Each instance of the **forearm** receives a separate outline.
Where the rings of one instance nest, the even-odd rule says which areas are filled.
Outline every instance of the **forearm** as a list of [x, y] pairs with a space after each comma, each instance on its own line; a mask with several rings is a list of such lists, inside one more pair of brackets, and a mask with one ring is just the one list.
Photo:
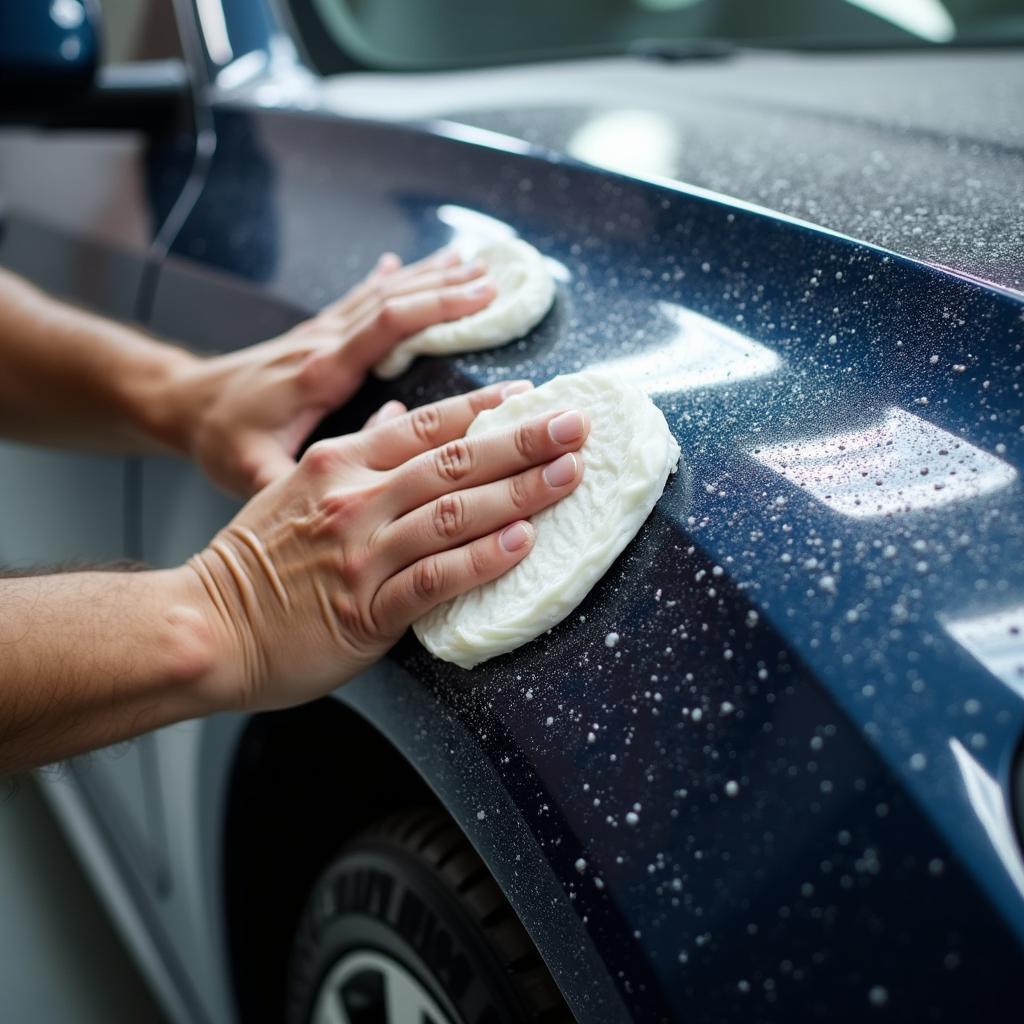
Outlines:
[[215, 662], [212, 633], [199, 607], [201, 589], [190, 569], [129, 573], [88, 572], [0, 580], [0, 775], [30, 768], [113, 743], [164, 725], [220, 709], [206, 684]]
[[13, 275], [0, 269], [0, 434], [17, 440], [111, 451], [155, 451], [173, 449], [175, 440], [162, 427], [170, 384], [188, 372], [198, 358], [182, 350], [146, 337], [141, 332], [55, 301]]

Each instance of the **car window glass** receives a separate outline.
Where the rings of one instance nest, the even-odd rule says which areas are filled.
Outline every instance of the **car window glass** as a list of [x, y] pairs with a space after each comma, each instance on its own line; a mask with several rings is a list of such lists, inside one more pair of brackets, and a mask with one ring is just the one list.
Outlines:
[[690, 44], [712, 41], [756, 45], [871, 47], [875, 46], [957, 44], [1019, 40], [1024, 37], [1024, 0], [814, 0], [648, 0], [505, 0], [489, 3], [466, 0], [289, 0], [288, 6], [308, 52], [321, 64], [330, 64], [331, 48], [336, 56], [334, 71], [344, 62], [380, 67], [419, 68], [480, 64], [573, 52], [623, 50], [642, 42]]

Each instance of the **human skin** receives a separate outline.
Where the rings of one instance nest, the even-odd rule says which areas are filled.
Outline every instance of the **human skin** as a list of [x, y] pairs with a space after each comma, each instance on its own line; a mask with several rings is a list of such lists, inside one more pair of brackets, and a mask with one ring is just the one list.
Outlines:
[[280, 337], [231, 355], [204, 360], [49, 299], [0, 271], [0, 433], [37, 443], [75, 443], [109, 451], [176, 451], [194, 456], [215, 481], [242, 494], [259, 492], [203, 551], [178, 568], [131, 573], [93, 571], [0, 580], [0, 773], [13, 772], [102, 746], [172, 722], [224, 710], [261, 710], [305, 702], [338, 687], [384, 654], [414, 620], [442, 601], [501, 574], [530, 553], [534, 535], [528, 517], [574, 490], [582, 476], [581, 448], [589, 427], [584, 414], [569, 409], [508, 431], [467, 441], [462, 437], [473, 418], [529, 382], [500, 384], [407, 412], [399, 402], [386, 405], [361, 432], [316, 443], [295, 464], [294, 455], [321, 415], [352, 396], [369, 367], [401, 339], [426, 325], [472, 313], [494, 297], [481, 267], [443, 253], [406, 269], [386, 255], [367, 281], [313, 319]]

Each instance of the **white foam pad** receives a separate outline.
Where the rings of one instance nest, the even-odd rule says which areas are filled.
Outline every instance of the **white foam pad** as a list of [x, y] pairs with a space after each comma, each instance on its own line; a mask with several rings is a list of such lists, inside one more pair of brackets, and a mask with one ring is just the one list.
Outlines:
[[505, 429], [542, 414], [576, 408], [588, 412], [592, 429], [583, 447], [584, 476], [578, 488], [567, 497], [533, 517], [537, 540], [529, 555], [506, 574], [436, 608], [414, 624], [414, 631], [424, 646], [436, 656], [466, 668], [521, 646], [557, 624], [581, 602], [646, 521], [678, 462], [680, 451], [663, 415], [642, 390], [600, 370], [556, 377], [532, 391], [510, 397], [496, 408], [481, 413], [470, 426], [467, 437]]
[[381, 379], [392, 379], [405, 371], [418, 354], [444, 355], [497, 347], [525, 335], [537, 325], [551, 307], [555, 294], [554, 280], [544, 258], [538, 250], [521, 239], [509, 239], [496, 242], [480, 250], [477, 255], [486, 265], [497, 290], [497, 296], [486, 308], [458, 320], [435, 324], [405, 339], [374, 367], [374, 373]]

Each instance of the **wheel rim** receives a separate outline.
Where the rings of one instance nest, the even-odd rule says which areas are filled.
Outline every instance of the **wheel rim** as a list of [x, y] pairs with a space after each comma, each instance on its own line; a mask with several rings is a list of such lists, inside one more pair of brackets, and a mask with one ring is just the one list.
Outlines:
[[317, 993], [310, 1024], [428, 1024], [459, 1024], [456, 1020], [443, 1010], [417, 978], [400, 962], [378, 952], [366, 950], [351, 952], [338, 961], [326, 975]]

